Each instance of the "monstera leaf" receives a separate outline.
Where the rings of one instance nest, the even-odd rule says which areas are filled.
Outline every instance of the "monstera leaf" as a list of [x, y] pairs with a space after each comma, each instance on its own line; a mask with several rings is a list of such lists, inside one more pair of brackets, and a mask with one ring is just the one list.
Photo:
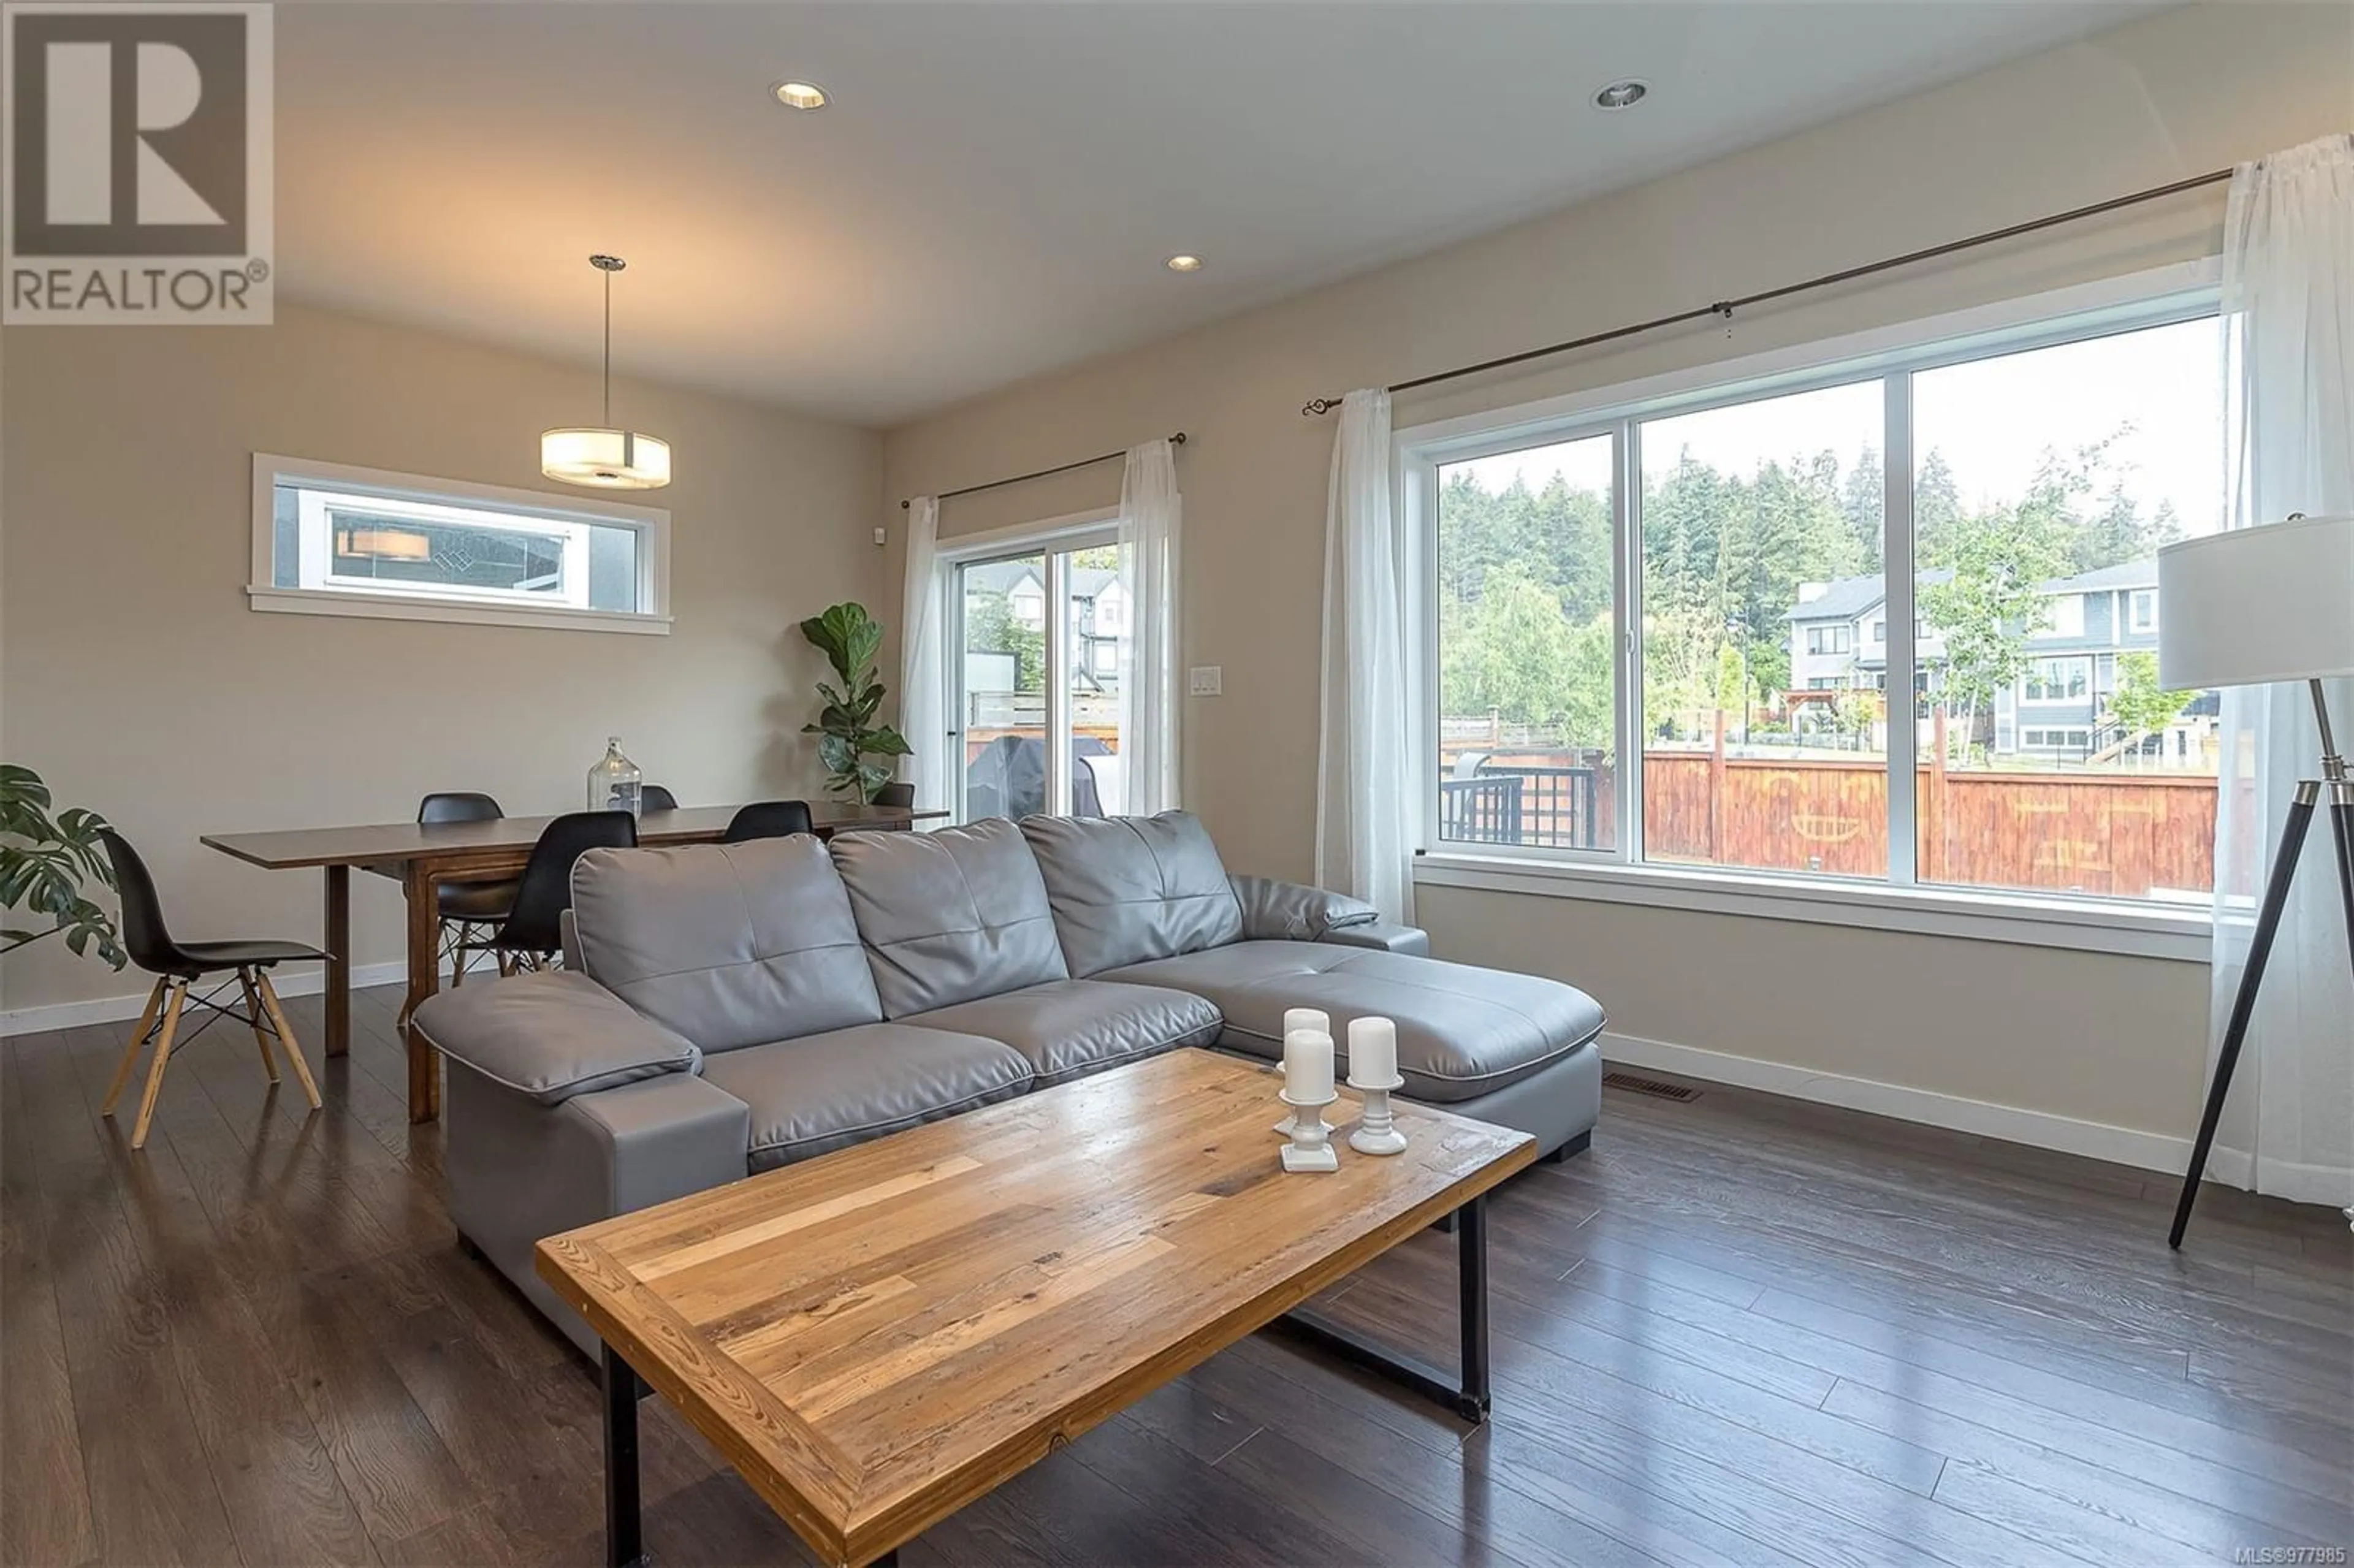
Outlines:
[[82, 893], [89, 883], [111, 888], [114, 880], [99, 833], [107, 825], [101, 817], [82, 808], [68, 808], [51, 816], [52, 793], [36, 772], [16, 765], [0, 764], [0, 908], [48, 917], [48, 927], [0, 928], [0, 954], [61, 932], [69, 949], [79, 957], [93, 947], [111, 968], [121, 969], [128, 961], [111, 918]]

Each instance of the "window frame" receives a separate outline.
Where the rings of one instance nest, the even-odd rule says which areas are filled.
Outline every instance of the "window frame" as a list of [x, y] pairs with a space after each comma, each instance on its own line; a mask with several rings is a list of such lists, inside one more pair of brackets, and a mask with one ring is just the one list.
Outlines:
[[[670, 513], [664, 509], [259, 452], [252, 453], [249, 607], [255, 611], [652, 635], [670, 633]], [[298, 535], [326, 551], [301, 550], [297, 587], [276, 582], [276, 490], [282, 483], [381, 503], [396, 514], [406, 508], [423, 517], [435, 509], [480, 512], [513, 519], [520, 530], [565, 535], [567, 557], [578, 560], [582, 570], [575, 602], [534, 601], [513, 590], [457, 586], [399, 584], [339, 576], [332, 570], [333, 517], [305, 496], [298, 516]], [[587, 545], [591, 527], [620, 527], [637, 535], [638, 611], [603, 610], [587, 607]]]
[[2126, 630], [2127, 635], [2154, 635], [2158, 631], [2159, 611], [2157, 589], [2153, 588], [2126, 589], [2127, 605]]
[[[2200, 961], [2211, 954], [2211, 905], [1919, 883], [1914, 790], [1889, 789], [1889, 871], [1884, 880], [1645, 862], [1639, 762], [1642, 598], [1639, 530], [1634, 524], [1643, 422], [1876, 379], [1882, 383], [1883, 560], [1914, 559], [1913, 376], [1948, 366], [2218, 315], [2220, 267], [2212, 258], [1520, 405], [1408, 426], [1393, 433], [1394, 482], [1406, 536], [1406, 611], [1420, 632], [1408, 640], [1416, 757], [1438, 757], [1437, 472], [1447, 464], [1604, 435], [1615, 441], [1613, 496], [1617, 842], [1605, 851], [1441, 841], [1437, 768], [1422, 768], [1416, 883], [1645, 904]], [[1885, 643], [1887, 689], [1916, 688], [1920, 625], [1913, 573], [1886, 573], [1882, 614], [1893, 625], [1914, 624], [1916, 636]], [[1914, 776], [1918, 742], [1911, 725], [1890, 725], [1887, 768], [1894, 780]]]

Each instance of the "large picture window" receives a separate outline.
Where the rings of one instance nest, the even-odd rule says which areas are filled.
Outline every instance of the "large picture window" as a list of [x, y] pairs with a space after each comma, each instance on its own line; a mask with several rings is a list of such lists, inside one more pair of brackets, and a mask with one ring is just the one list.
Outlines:
[[1422, 444], [1408, 431], [1409, 512], [1430, 528], [1434, 846], [1573, 863], [1723, 868], [1850, 885], [1935, 885], [2204, 906], [2212, 882], [2216, 695], [2158, 689], [2156, 549], [2220, 525], [2223, 497], [2222, 363], [2211, 302], [2179, 296], [1796, 371], [1609, 405], [1548, 425], [1522, 412], [1490, 438], [1456, 423]]

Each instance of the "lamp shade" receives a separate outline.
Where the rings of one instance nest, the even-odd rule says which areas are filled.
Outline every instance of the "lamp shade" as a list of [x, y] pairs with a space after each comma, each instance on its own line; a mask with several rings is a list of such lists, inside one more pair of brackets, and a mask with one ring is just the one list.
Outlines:
[[575, 484], [620, 489], [653, 489], [671, 483], [671, 451], [667, 441], [642, 433], [610, 428], [561, 428], [546, 430], [542, 438], [542, 472], [549, 478]]
[[2186, 691], [2354, 674], [2354, 516], [2301, 518], [2211, 535], [2167, 546], [2158, 552], [2158, 682], [2168, 690]]

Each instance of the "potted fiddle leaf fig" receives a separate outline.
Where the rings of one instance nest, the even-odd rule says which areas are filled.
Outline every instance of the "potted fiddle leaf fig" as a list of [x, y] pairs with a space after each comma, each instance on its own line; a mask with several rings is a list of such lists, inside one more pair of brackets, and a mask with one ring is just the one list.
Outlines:
[[0, 928], [0, 955], [62, 932], [69, 950], [81, 957], [95, 944], [100, 958], [119, 970], [129, 961], [114, 925], [104, 910], [83, 895], [86, 883], [112, 888], [114, 879], [99, 834], [107, 824], [97, 813], [76, 806], [52, 813], [52, 792], [35, 771], [16, 765], [0, 764], [0, 907], [48, 917], [51, 924], [43, 929]]
[[828, 771], [827, 787], [867, 805], [892, 776], [892, 765], [869, 758], [890, 758], [910, 754], [911, 747], [894, 727], [874, 722], [886, 694], [875, 662], [885, 630], [860, 603], [843, 601], [801, 623], [802, 635], [827, 656], [836, 683], [820, 682], [817, 689], [825, 705], [817, 722], [805, 726], [803, 733], [819, 735], [820, 759]]

